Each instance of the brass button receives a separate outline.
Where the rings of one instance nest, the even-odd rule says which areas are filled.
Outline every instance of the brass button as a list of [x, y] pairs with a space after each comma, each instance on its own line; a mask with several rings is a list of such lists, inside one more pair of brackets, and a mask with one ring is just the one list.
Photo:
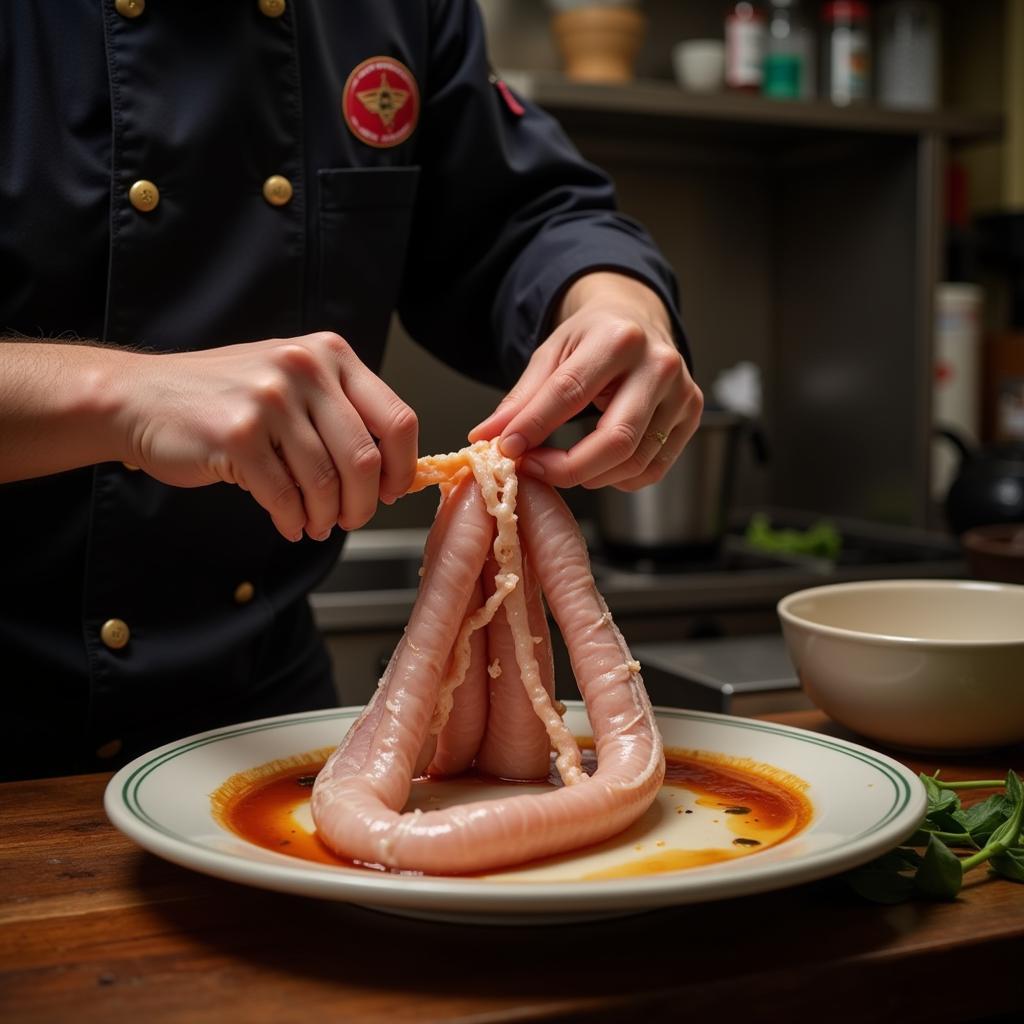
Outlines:
[[126, 646], [130, 638], [130, 631], [128, 625], [122, 620], [115, 618], [105, 621], [100, 630], [100, 639], [109, 649], [118, 650]]
[[96, 749], [95, 753], [97, 758], [106, 760], [117, 756], [123, 750], [123, 742], [119, 739], [115, 739], [105, 743]]
[[258, 6], [261, 13], [268, 17], [273, 18], [281, 16], [284, 12], [286, 8], [286, 0], [258, 0]]
[[122, 462], [123, 467], [127, 470], [132, 471], [140, 471], [140, 466], [127, 462]]
[[288, 179], [280, 175], [272, 175], [266, 179], [263, 185], [263, 196], [268, 203], [274, 206], [283, 206], [289, 202], [293, 194], [293, 187]]
[[134, 19], [143, 13], [145, 8], [145, 0], [115, 0], [115, 8], [117, 12], [125, 18]]
[[234, 595], [234, 599], [237, 604], [245, 604], [252, 600], [256, 591], [253, 583], [249, 581], [243, 581], [235, 588]]
[[149, 212], [156, 208], [160, 200], [159, 188], [152, 182], [141, 178], [129, 188], [129, 199], [134, 208], [141, 212]]

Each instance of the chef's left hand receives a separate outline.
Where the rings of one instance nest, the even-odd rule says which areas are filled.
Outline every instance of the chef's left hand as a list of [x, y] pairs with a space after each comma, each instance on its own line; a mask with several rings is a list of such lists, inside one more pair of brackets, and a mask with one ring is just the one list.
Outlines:
[[[470, 442], [500, 436], [502, 454], [516, 459], [525, 453], [520, 470], [560, 488], [582, 485], [591, 489], [611, 485], [630, 492], [659, 480], [671, 466], [697, 428], [704, 400], [673, 341], [669, 316], [660, 297], [637, 279], [611, 272], [595, 272], [578, 279], [566, 290], [557, 317], [558, 326], [534, 353], [523, 375], [491, 415], [469, 433]], [[592, 403], [603, 413], [593, 431], [567, 451], [541, 446], [554, 430]]]

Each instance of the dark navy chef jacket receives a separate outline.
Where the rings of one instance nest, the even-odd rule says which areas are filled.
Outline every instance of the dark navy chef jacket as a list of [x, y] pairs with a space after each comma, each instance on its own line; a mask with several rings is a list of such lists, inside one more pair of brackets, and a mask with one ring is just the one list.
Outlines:
[[[589, 269], [616, 268], [650, 283], [675, 313], [674, 279], [641, 227], [615, 212], [610, 180], [580, 158], [551, 118], [506, 96], [490, 73], [479, 14], [470, 0], [61, 0], [58, 4], [12, 3], [0, 7], [0, 107], [4, 136], [0, 172], [0, 337], [90, 339], [157, 352], [197, 349], [326, 329], [342, 334], [372, 369], [378, 369], [390, 316], [396, 308], [412, 336], [449, 364], [482, 380], [510, 383], [546, 332], [551, 309], [567, 283]], [[0, 777], [108, 769], [166, 740], [225, 723], [333, 703], [329, 669], [305, 596], [335, 561], [342, 541], [289, 543], [278, 536], [264, 510], [235, 486], [173, 489], [116, 462], [0, 486]], [[417, 84], [420, 105], [413, 131], [396, 146], [371, 145], [356, 136], [343, 113], [342, 92], [353, 69], [374, 56], [401, 63]], [[160, 202], [146, 212], [133, 205], [130, 188], [142, 179], [158, 186]], [[264, 198], [264, 182], [274, 174], [288, 180], [292, 197], [278, 206]]]

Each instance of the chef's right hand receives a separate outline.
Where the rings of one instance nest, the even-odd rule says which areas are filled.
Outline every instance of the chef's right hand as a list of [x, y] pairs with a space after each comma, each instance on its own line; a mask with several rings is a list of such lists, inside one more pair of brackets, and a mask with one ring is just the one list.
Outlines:
[[406, 491], [413, 480], [418, 449], [418, 421], [412, 409], [362, 363], [342, 337], [326, 332], [288, 339], [274, 339], [195, 352], [154, 355], [126, 353], [125, 397], [119, 415], [128, 448], [124, 458], [165, 483], [189, 488], [224, 481], [246, 489], [268, 511], [281, 535], [296, 542], [304, 532], [314, 539], [325, 539], [336, 524], [349, 531], [359, 528], [373, 516], [379, 499], [389, 504]]

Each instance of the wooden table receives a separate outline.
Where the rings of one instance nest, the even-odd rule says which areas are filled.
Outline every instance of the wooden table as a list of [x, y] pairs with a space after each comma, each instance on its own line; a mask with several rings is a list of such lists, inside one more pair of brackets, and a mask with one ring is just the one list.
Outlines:
[[[142, 851], [108, 825], [100, 802], [107, 776], [95, 775], [0, 785], [0, 1021], [128, 1021], [365, 1021], [646, 1020], [830, 1020], [964, 1021], [1000, 1015], [1019, 1020], [1024, 962], [1024, 886], [977, 874], [953, 904], [918, 903], [883, 907], [862, 902], [835, 879], [765, 895], [671, 909], [594, 924], [512, 928], [429, 924], [351, 907], [255, 890], [189, 872]], [[989, 777], [994, 768], [1024, 770], [1024, 749], [942, 764], [948, 778]], [[816, 711], [773, 716], [777, 721], [844, 735]], [[918, 769], [936, 765], [907, 761]]]

